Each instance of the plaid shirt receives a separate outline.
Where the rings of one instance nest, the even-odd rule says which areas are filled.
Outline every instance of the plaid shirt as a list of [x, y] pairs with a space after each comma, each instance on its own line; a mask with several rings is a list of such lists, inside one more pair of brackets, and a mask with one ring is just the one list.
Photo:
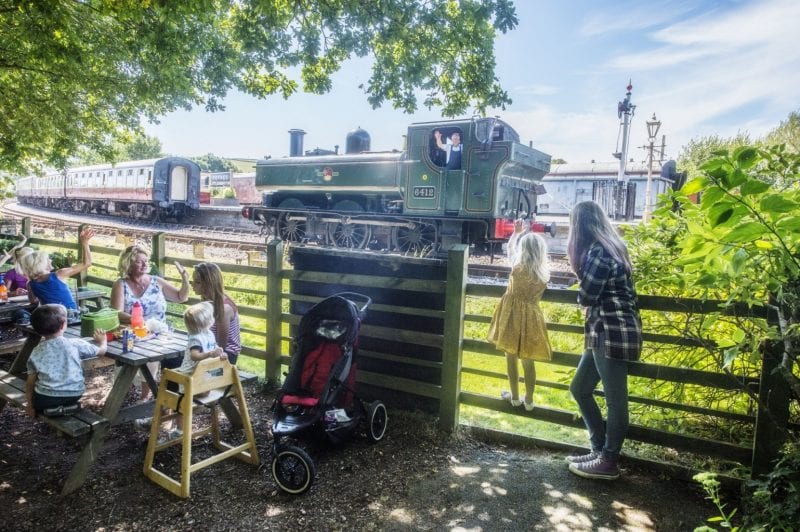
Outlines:
[[586, 315], [585, 328], [585, 349], [597, 347], [599, 334], [605, 332], [605, 353], [607, 357], [635, 361], [640, 357], [642, 341], [641, 334], [641, 325], [633, 282], [621, 263], [617, 262], [599, 243], [595, 242], [590, 246], [581, 272], [578, 303], [589, 308]]

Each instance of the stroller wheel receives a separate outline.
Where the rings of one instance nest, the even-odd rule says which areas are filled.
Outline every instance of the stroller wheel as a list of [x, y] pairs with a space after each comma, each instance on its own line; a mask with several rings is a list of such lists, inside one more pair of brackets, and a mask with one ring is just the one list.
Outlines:
[[387, 425], [388, 418], [385, 405], [379, 401], [375, 401], [371, 403], [370, 402], [367, 413], [367, 424], [368, 422], [367, 432], [369, 439], [373, 442], [378, 442], [384, 437]]
[[303, 493], [309, 489], [315, 477], [316, 473], [314, 464], [310, 457], [303, 449], [293, 446], [281, 446], [277, 450], [272, 461], [272, 473], [275, 481], [282, 490], [291, 494], [299, 494]]

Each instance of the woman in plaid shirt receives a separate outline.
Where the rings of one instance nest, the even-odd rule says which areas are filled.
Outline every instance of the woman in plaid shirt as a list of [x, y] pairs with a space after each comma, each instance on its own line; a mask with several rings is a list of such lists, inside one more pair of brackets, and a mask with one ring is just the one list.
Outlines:
[[[591, 452], [585, 455], [567, 457], [570, 471], [585, 478], [614, 479], [619, 477], [618, 459], [628, 426], [628, 398], [627, 385], [628, 361], [638, 361], [641, 350], [641, 325], [633, 282], [631, 264], [626, 247], [601, 207], [592, 200], [576, 204], [571, 213], [568, 252], [570, 263], [580, 282], [578, 302], [586, 308], [585, 331], [585, 348], [570, 386], [570, 390], [578, 405], [590, 438]], [[608, 412], [605, 423], [593, 394], [599, 381], [602, 381]]]

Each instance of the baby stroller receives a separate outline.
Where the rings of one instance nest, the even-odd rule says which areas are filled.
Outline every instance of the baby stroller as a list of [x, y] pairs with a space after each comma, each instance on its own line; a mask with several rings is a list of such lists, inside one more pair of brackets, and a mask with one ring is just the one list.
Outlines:
[[385, 434], [387, 423], [387, 413], [384, 404], [379, 401], [365, 403], [354, 394], [356, 367], [354, 360], [357, 350], [357, 342], [361, 319], [371, 302], [369, 297], [356, 293], [344, 292], [328, 297], [315, 305], [301, 318], [294, 344], [294, 351], [288, 375], [274, 402], [272, 427], [273, 445], [272, 474], [280, 489], [292, 494], [300, 494], [309, 489], [314, 479], [316, 471], [312, 460], [304, 449], [284, 442], [284, 439], [316, 434], [333, 443], [342, 442], [365, 423], [368, 438], [374, 442], [381, 440]]

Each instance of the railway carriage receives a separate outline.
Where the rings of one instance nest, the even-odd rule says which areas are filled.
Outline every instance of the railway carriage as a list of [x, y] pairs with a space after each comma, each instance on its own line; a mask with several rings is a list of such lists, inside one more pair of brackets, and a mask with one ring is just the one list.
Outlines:
[[200, 168], [195, 162], [179, 157], [120, 162], [114, 165], [96, 165], [70, 168], [62, 172], [50, 172], [43, 176], [23, 177], [17, 180], [17, 197], [19, 202], [37, 206], [88, 213], [109, 214], [149, 220], [168, 218], [180, 219], [190, 212], [199, 208]]
[[[524, 218], [536, 229], [545, 229], [534, 223], [537, 196], [545, 191], [539, 182], [550, 169], [550, 156], [521, 143], [518, 134], [510, 125], [497, 118], [468, 119], [420, 123], [409, 125], [404, 151], [370, 152], [368, 133], [360, 129], [348, 134], [345, 155], [319, 150], [302, 153], [302, 130], [291, 130], [290, 157], [258, 161], [256, 168], [255, 187], [263, 195], [261, 205], [243, 208], [243, 215], [281, 239], [296, 242], [315, 241], [338, 247], [388, 249], [404, 252], [443, 252], [455, 243], [480, 244], [505, 240], [511, 235], [514, 219]], [[449, 156], [460, 147], [458, 164]]]

